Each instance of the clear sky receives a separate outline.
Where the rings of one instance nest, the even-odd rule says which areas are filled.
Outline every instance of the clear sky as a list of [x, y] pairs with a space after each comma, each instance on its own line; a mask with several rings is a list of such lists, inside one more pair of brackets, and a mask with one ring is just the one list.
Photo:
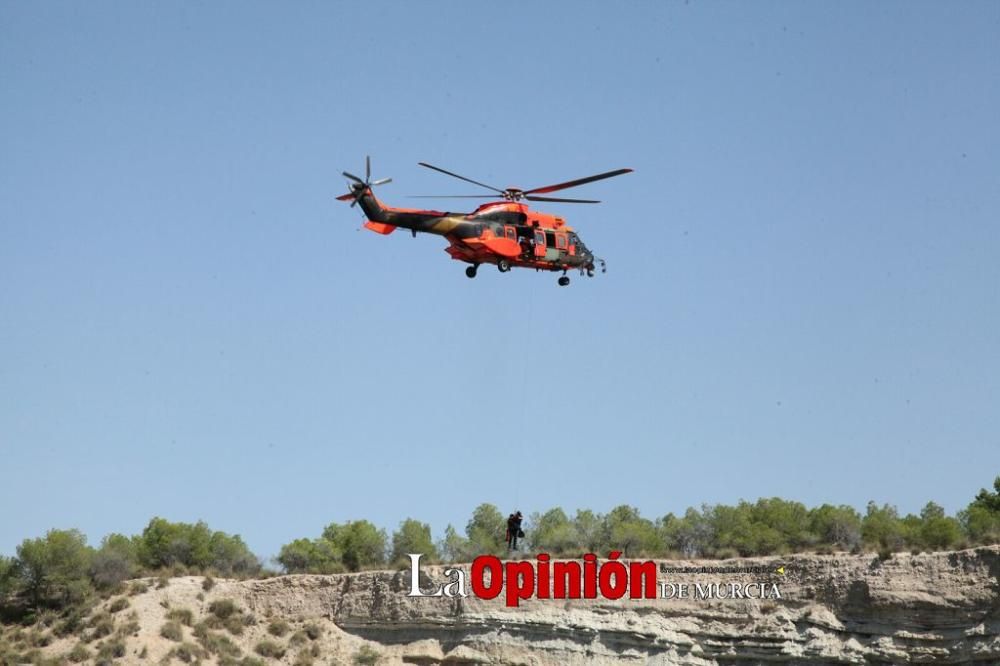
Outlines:
[[[767, 2], [497, 3], [4, 2], [0, 3], [0, 554], [53, 527], [79, 527], [96, 543], [108, 532], [138, 533], [155, 514], [240, 534], [265, 558], [294, 538], [317, 536], [329, 522], [366, 518], [391, 531], [407, 516], [431, 523], [436, 538], [484, 501], [508, 511], [636, 506], [650, 519], [698, 505], [779, 496], [808, 504], [890, 502], [911, 513], [933, 499], [954, 513], [1000, 471], [1000, 2]], [[443, 251], [443, 238], [359, 232], [359, 213], [333, 198], [347, 191], [340, 171], [361, 172], [370, 153], [375, 177], [394, 177], [378, 194], [388, 204], [461, 210], [475, 200], [412, 201], [411, 194], [477, 193], [476, 188], [417, 166], [423, 160], [501, 187], [534, 187], [627, 166], [636, 172], [563, 193], [605, 201], [600, 206], [538, 205], [565, 217], [608, 265], [608, 273], [559, 288], [554, 275], [481, 269], [473, 281]]]

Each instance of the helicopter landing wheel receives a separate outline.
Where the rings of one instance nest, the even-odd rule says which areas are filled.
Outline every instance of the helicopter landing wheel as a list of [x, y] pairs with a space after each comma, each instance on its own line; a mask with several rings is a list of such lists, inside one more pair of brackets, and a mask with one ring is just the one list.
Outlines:
[[510, 263], [506, 258], [502, 258], [498, 260], [497, 267], [500, 272], [503, 273], [510, 271], [511, 267]]
[[587, 276], [590, 277], [594, 277], [594, 273], [593, 269], [587, 269]]
[[570, 278], [566, 276], [563, 276], [558, 279], [558, 282], [559, 286], [566, 286], [570, 284]]
[[466, 268], [465, 271], [466, 276], [471, 279], [476, 277], [477, 273], [477, 265], [471, 265]]

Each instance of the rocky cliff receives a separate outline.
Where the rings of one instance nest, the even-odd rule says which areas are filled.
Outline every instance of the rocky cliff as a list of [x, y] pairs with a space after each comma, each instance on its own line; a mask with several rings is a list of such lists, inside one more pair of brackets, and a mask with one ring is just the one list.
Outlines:
[[[1000, 546], [955, 552], [895, 556], [884, 561], [873, 555], [809, 555], [717, 561], [668, 561], [657, 579], [677, 591], [683, 583], [693, 593], [684, 598], [566, 600], [526, 599], [516, 609], [505, 606], [504, 598], [409, 598], [410, 570], [323, 576], [301, 575], [250, 581], [219, 581], [206, 592], [200, 578], [179, 578], [131, 597], [131, 612], [139, 626], [128, 638], [123, 662], [143, 663], [175, 658], [180, 640], [210, 646], [203, 638], [211, 633], [197, 622], [211, 615], [211, 601], [231, 598], [247, 619], [237, 635], [230, 636], [243, 653], [259, 658], [261, 640], [276, 644], [268, 658], [284, 663], [549, 664], [808, 664], [1000, 664]], [[779, 591], [780, 598], [695, 598], [696, 583], [705, 591], [713, 583]], [[161, 627], [171, 609], [190, 609], [195, 616], [178, 641], [162, 637]], [[442, 567], [421, 567], [422, 588], [428, 592], [447, 580]], [[678, 571], [703, 568], [758, 569], [756, 573]], [[288, 633], [272, 630], [275, 620], [290, 623]], [[204, 662], [220, 659], [203, 649]], [[50, 652], [69, 649], [57, 643], [47, 648]], [[301, 628], [312, 627], [306, 639]]]

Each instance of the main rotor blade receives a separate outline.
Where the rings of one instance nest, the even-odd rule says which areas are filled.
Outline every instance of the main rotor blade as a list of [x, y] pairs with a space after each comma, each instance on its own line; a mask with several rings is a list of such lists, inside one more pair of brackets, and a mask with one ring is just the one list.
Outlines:
[[541, 197], [530, 195], [525, 195], [524, 198], [531, 201], [553, 202], [574, 203], [582, 203], [593, 204], [602, 203], [598, 200], [588, 200], [564, 198]]
[[628, 173], [634, 170], [625, 168], [567, 182], [533, 189], [524, 191], [523, 194], [531, 194], [546, 193], [578, 186], [595, 181]]
[[494, 187], [465, 177], [435, 166], [420, 161], [418, 164], [425, 167], [465, 181], [494, 191], [503, 194], [503, 190]]
[[408, 198], [471, 198], [478, 199], [505, 198], [501, 195], [493, 195], [482, 194], [478, 195], [409, 195]]
[[361, 179], [354, 175], [345, 171], [341, 173], [346, 177], [353, 180], [359, 184], [365, 185], [365, 181], [362, 181]]
[[371, 171], [370, 164], [370, 156], [366, 154], [366, 177], [365, 182], [369, 182], [370, 180]]

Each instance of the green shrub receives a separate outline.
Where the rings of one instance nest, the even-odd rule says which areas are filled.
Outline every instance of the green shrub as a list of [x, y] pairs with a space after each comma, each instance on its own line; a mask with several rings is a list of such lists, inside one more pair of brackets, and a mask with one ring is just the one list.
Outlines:
[[308, 642], [308, 637], [304, 630], [299, 630], [292, 635], [289, 640], [289, 644], [294, 647], [298, 647], [303, 645]]
[[108, 613], [99, 613], [92, 618], [90, 624], [92, 631], [90, 635], [91, 640], [102, 638], [111, 635], [114, 630], [114, 620]]
[[303, 630], [306, 634], [310, 640], [316, 640], [323, 635], [323, 631], [322, 627], [314, 623], [310, 623], [306, 624]]
[[315, 663], [313, 655], [307, 650], [302, 650], [297, 653], [295, 660], [293, 662], [293, 666], [311, 666]]
[[222, 657], [226, 657], [237, 658], [241, 656], [241, 649], [227, 636], [223, 634], [219, 634], [205, 631], [201, 632], [196, 631], [196, 636], [199, 644], [207, 651], [212, 654]]
[[130, 619], [119, 626], [115, 632], [116, 637], [124, 638], [128, 636], [137, 634], [141, 628], [139, 622], [134, 619]]
[[370, 666], [375, 664], [380, 660], [381, 656], [379, 652], [370, 646], [364, 645], [354, 654], [354, 663]]
[[290, 630], [290, 626], [287, 621], [280, 619], [276, 619], [269, 622], [267, 629], [270, 634], [277, 637], [281, 637], [287, 634]]
[[126, 653], [126, 647], [124, 641], [117, 639], [112, 639], [98, 646], [97, 661], [105, 660], [106, 661], [124, 657]]
[[176, 621], [187, 626], [192, 626], [194, 615], [192, 610], [185, 608], [180, 608], [176, 609], [171, 609], [166, 615], [167, 619]]
[[163, 625], [160, 630], [160, 635], [170, 640], [180, 642], [183, 637], [183, 632], [181, 624], [175, 620], [170, 620]]
[[129, 591], [128, 592], [129, 596], [135, 596], [147, 592], [149, 588], [149, 584], [144, 581], [133, 581], [129, 587]]
[[257, 643], [254, 648], [255, 652], [265, 658], [280, 659], [285, 655], [285, 648], [273, 641], [265, 639]]
[[196, 662], [208, 656], [206, 652], [200, 646], [185, 642], [173, 648], [168, 655], [184, 663]]
[[236, 604], [230, 599], [220, 599], [210, 603], [209, 608], [209, 612], [220, 619], [225, 620], [231, 616], [239, 610]]
[[108, 610], [111, 613], [116, 613], [121, 611], [129, 607], [129, 602], [125, 597], [120, 597], [116, 599], [109, 605]]
[[210, 576], [206, 576], [202, 583], [202, 589], [207, 592], [213, 588], [215, 584], [215, 580]]
[[87, 661], [91, 656], [90, 652], [83, 643], [77, 643], [71, 651], [65, 656], [68, 660], [74, 663], [81, 663]]
[[223, 620], [223, 625], [225, 629], [235, 636], [241, 636], [247, 623], [245, 617], [242, 617], [238, 614], [234, 614]]
[[83, 626], [84, 613], [80, 609], [75, 609], [66, 615], [63, 619], [56, 623], [53, 629], [53, 633], [59, 637], [64, 637], [78, 632]]

